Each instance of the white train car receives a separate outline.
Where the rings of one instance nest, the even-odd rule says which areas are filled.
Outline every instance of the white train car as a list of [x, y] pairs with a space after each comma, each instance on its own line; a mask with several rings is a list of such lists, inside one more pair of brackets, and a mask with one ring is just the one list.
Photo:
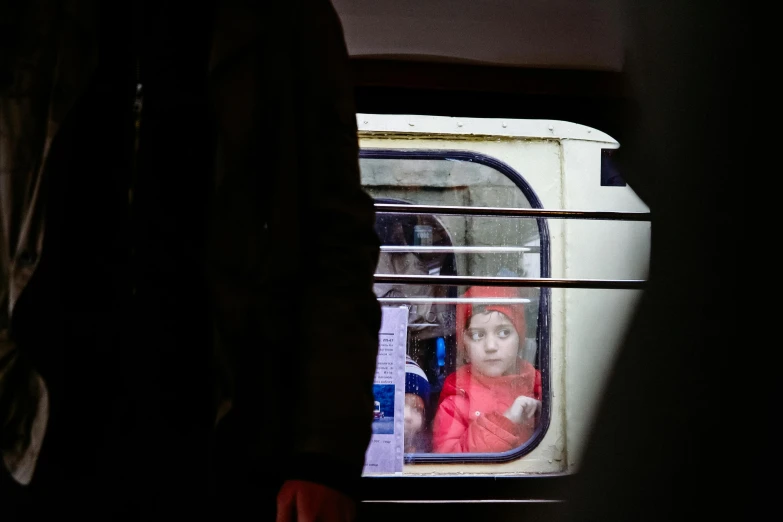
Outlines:
[[[362, 185], [376, 199], [378, 231], [383, 244], [375, 291], [384, 306], [409, 306], [408, 353], [426, 371], [431, 387], [424, 429], [427, 437], [432, 437], [432, 423], [443, 378], [464, 364], [458, 349], [460, 333], [455, 331], [454, 309], [468, 285], [505, 285], [519, 287], [527, 324], [519, 355], [534, 365], [542, 377], [541, 409], [533, 434], [519, 446], [501, 451], [440, 451], [432, 446], [406, 453], [403, 477], [561, 475], [576, 470], [605, 380], [647, 276], [650, 250], [649, 209], [612, 169], [611, 155], [620, 145], [602, 131], [563, 121], [496, 119], [368, 114], [358, 114]], [[407, 213], [401, 205], [421, 205]], [[453, 285], [439, 284], [450, 277]]]

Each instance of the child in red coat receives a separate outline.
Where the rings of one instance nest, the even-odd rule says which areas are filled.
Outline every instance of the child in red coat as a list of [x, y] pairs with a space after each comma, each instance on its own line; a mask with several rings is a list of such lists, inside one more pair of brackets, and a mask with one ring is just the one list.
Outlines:
[[437, 453], [502, 452], [519, 447], [532, 436], [541, 406], [541, 373], [519, 356], [526, 329], [523, 304], [503, 302], [520, 296], [516, 289], [487, 287], [471, 287], [463, 297], [488, 299], [488, 304], [461, 303], [457, 305], [456, 331], [460, 334], [459, 347], [467, 363], [446, 378], [439, 400], [439, 404], [433, 425], [433, 451]]

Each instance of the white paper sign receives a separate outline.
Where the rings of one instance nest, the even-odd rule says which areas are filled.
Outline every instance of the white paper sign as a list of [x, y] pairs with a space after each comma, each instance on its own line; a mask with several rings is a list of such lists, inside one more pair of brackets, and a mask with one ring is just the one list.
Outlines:
[[379, 345], [374, 386], [375, 403], [372, 438], [366, 453], [363, 475], [401, 473], [403, 468], [404, 439], [405, 360], [407, 340], [407, 326], [409, 310], [405, 307], [382, 307], [382, 323], [379, 335]]

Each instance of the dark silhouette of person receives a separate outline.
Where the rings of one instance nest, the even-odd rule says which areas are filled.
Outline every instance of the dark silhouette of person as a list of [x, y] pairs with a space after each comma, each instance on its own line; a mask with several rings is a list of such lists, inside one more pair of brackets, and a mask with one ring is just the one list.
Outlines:
[[631, 0], [611, 4], [625, 17], [627, 56], [625, 67], [631, 104], [616, 164], [622, 175], [652, 210], [652, 248], [649, 284], [641, 300], [608, 383], [579, 469], [561, 495], [565, 500], [559, 521], [643, 521], [748, 518], [765, 503], [761, 489], [751, 496], [746, 490], [748, 463], [742, 441], [757, 441], [759, 430], [755, 420], [767, 418], [765, 394], [749, 392], [764, 380], [739, 370], [754, 364], [737, 348], [748, 345], [754, 331], [766, 327], [750, 319], [734, 277], [743, 277], [745, 258], [726, 268], [726, 245], [744, 234], [743, 227], [754, 220], [741, 214], [748, 179], [747, 150], [736, 140], [750, 125], [751, 112], [748, 107], [749, 5], [732, 2], [642, 2]]
[[178, 0], [115, 2], [84, 0], [40, 0], [24, 3], [3, 0], [0, 102], [0, 344], [0, 389], [2, 520], [34, 520], [73, 515], [86, 520], [162, 520], [196, 518], [213, 511], [220, 519], [351, 520], [372, 421], [372, 387], [381, 311], [371, 286], [379, 249], [372, 200], [361, 190], [353, 93], [341, 26], [329, 0], [300, 0], [273, 3], [221, 0], [198, 5]]

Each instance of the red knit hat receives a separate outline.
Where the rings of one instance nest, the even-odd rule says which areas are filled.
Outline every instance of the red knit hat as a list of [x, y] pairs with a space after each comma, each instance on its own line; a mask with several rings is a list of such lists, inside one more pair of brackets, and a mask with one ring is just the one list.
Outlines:
[[[482, 312], [491, 311], [501, 312], [508, 317], [522, 342], [525, 338], [526, 330], [526, 324], [523, 304], [494, 304], [490, 303], [486, 304], [461, 303], [456, 305], [456, 331], [459, 341], [459, 346], [463, 345], [462, 334], [467, 327], [474, 312], [474, 307], [479, 307]], [[469, 288], [462, 297], [469, 298], [480, 298], [484, 299], [501, 298], [505, 299], [521, 297], [517, 288], [499, 287], [483, 287], [475, 286]]]

